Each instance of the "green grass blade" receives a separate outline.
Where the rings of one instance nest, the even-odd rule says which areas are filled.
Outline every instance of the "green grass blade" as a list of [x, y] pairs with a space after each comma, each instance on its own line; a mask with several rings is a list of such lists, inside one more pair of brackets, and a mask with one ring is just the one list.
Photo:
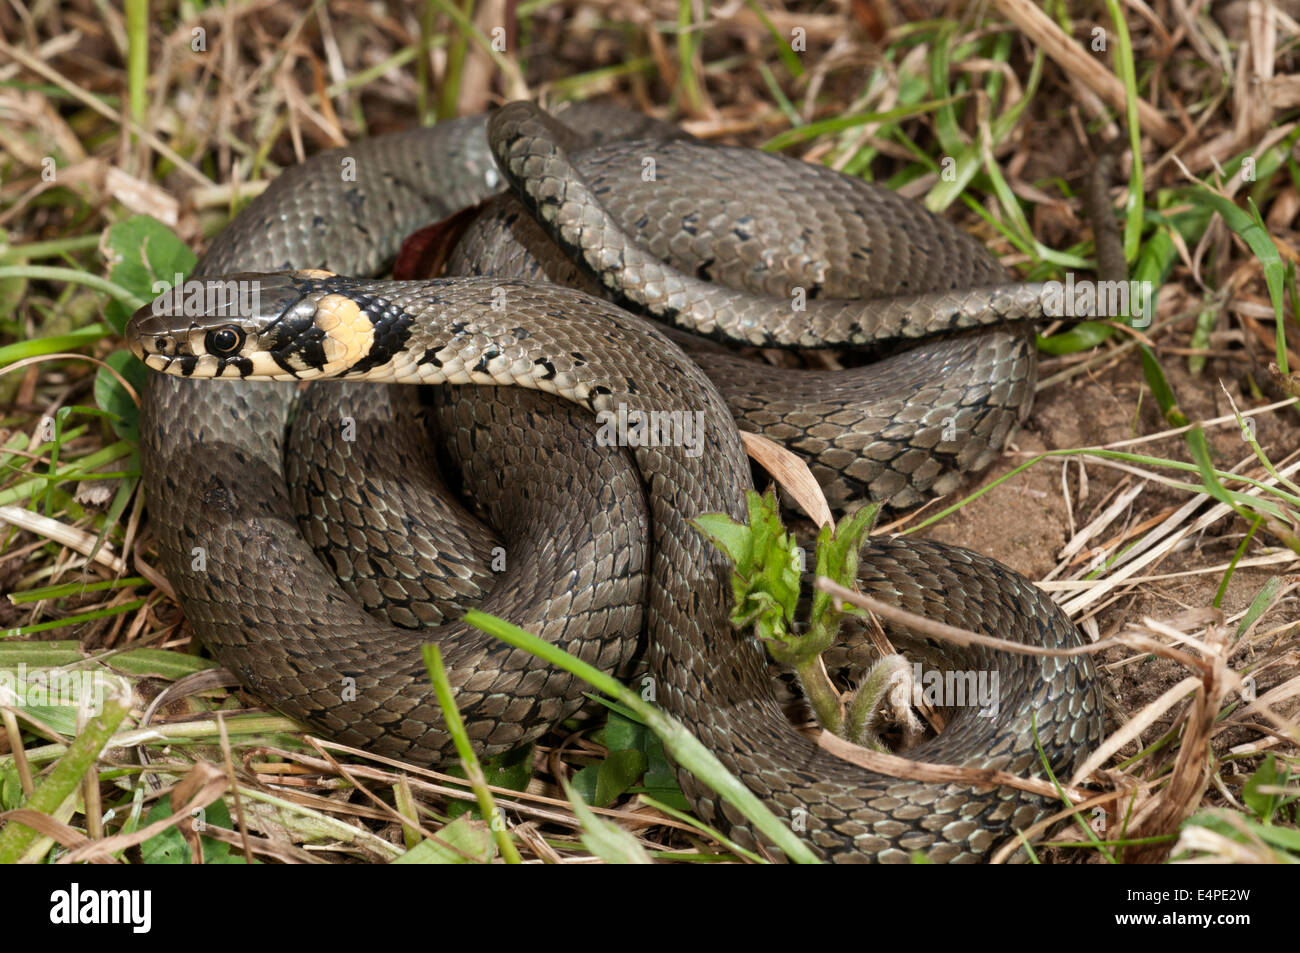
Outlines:
[[817, 858], [748, 788], [737, 779], [682, 725], [662, 710], [642, 700], [639, 695], [620, 684], [617, 680], [541, 639], [506, 621], [476, 610], [469, 610], [463, 620], [489, 634], [582, 678], [590, 684], [634, 711], [657, 735], [677, 763], [691, 772], [740, 811], [793, 862], [818, 863]]
[[522, 862], [508, 830], [498, 820], [498, 808], [485, 780], [481, 765], [473, 751], [464, 723], [457, 708], [438, 647], [430, 644], [423, 646], [424, 660], [445, 720], [469, 782], [474, 791], [483, 817], [492, 830], [503, 859], [509, 864], [518, 864]]

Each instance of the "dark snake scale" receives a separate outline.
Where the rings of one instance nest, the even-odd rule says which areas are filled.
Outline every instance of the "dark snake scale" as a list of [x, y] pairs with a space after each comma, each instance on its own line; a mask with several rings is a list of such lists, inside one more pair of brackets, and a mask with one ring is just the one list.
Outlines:
[[[156, 371], [142, 411], [141, 446], [145, 489], [162, 564], [196, 633], [252, 694], [336, 740], [424, 766], [454, 757], [419, 649], [437, 639], [477, 751], [488, 757], [537, 738], [584, 705], [584, 684], [455, 620], [468, 604], [502, 616], [604, 669], [627, 676], [643, 633], [654, 696], [825, 859], [905, 861], [918, 849], [937, 861], [971, 861], [1055, 809], [1018, 789], [919, 783], [872, 773], [834, 757], [788, 723], [761, 644], [729, 624], [729, 565], [688, 523], [702, 512], [743, 517], [752, 475], [736, 427], [765, 434], [804, 454], [835, 505], [870, 495], [900, 507], [953, 488], [961, 472], [987, 465], [1028, 407], [1035, 381], [1031, 323], [1041, 316], [1038, 287], [1011, 283], [979, 243], [909, 201], [862, 181], [784, 157], [700, 143], [663, 124], [600, 106], [572, 107], [557, 120], [523, 102], [493, 113], [357, 143], [287, 170], [229, 224], [200, 263], [199, 276], [240, 276], [259, 291], [248, 313], [175, 317], [146, 305], [127, 328], [132, 347]], [[1044, 776], [1033, 732], [1057, 775], [1066, 774], [1101, 737], [1100, 698], [1089, 660], [952, 649], [890, 629], [911, 656], [943, 669], [997, 674], [1000, 691], [992, 718], [971, 705], [953, 707], [947, 728], [907, 757]], [[1078, 645], [1078, 631], [1040, 590], [992, 559], [932, 542], [872, 538], [862, 555], [861, 590], [942, 622], [1050, 648]], [[447, 262], [452, 278], [414, 282], [376, 280], [408, 233], [489, 198]], [[865, 367], [811, 371], [772, 367], [662, 328], [649, 315], [715, 339], [775, 348], [917, 345]], [[593, 437], [598, 421], [668, 412], [695, 426], [682, 441], [616, 447]], [[743, 844], [782, 857], [708, 788], [682, 770], [678, 780], [699, 816]], [[415, 388], [373, 382], [484, 385]]]

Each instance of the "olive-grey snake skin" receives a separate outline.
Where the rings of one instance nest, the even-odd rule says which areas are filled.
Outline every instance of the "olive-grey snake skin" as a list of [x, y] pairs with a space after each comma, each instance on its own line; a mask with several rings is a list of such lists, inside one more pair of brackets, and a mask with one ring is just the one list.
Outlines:
[[[442, 646], [459, 705], [481, 754], [495, 754], [537, 737], [583, 704], [583, 684], [451, 619], [468, 599], [608, 670], [626, 665], [644, 624], [657, 699], [827, 859], [905, 861], [918, 848], [939, 861], [973, 860], [1052, 809], [1021, 790], [910, 782], [872, 773], [835, 758], [790, 726], [775, 698], [762, 645], [729, 624], [729, 567], [688, 521], [706, 511], [742, 516], [751, 474], [731, 415], [805, 452], [836, 503], [864, 487], [900, 506], [951, 486], [959, 469], [985, 465], [1029, 402], [1034, 356], [1023, 331], [997, 325], [1035, 319], [1036, 288], [1010, 283], [976, 241], [893, 194], [803, 162], [673, 138], [597, 107], [565, 114], [616, 141], [584, 150], [536, 108], [517, 102], [493, 114], [358, 143], [287, 170], [221, 233], [199, 266], [202, 276], [323, 269], [357, 279], [311, 274], [257, 275], [258, 313], [228, 322], [137, 313], [127, 334], [139, 355], [169, 375], [153, 380], [142, 414], [142, 471], [163, 566], [203, 643], [254, 695], [340, 741], [426, 765], [452, 752], [418, 647], [435, 637]], [[730, 386], [725, 398], [683, 351], [644, 319], [580, 292], [500, 275], [402, 283], [372, 280], [407, 233], [491, 195], [507, 180], [541, 224], [506, 206], [467, 240], [494, 245], [509, 231], [550, 235], [616, 302], [712, 335], [769, 346], [863, 344], [989, 325], [863, 369], [807, 375], [766, 368], [772, 399]], [[1055, 772], [1066, 772], [1100, 737], [1100, 702], [1088, 659], [1015, 656], [977, 648], [943, 653], [943, 667], [1000, 674], [996, 714], [960, 707], [944, 732], [907, 756], [1042, 776], [1030, 722]], [[872, 539], [862, 555], [860, 589], [940, 621], [1048, 647], [1078, 644], [1077, 630], [1038, 589], [991, 559], [933, 542]], [[701, 424], [695, 445], [606, 448], [593, 439], [593, 412], [673, 411]], [[436, 452], [423, 435], [416, 389], [316, 383], [296, 406], [294, 385], [183, 379], [187, 376], [347, 377], [506, 387], [436, 389], [427, 407], [445, 446]], [[685, 771], [678, 775], [699, 816], [749, 847], [758, 843], [746, 820]], [[439, 452], [453, 459], [451, 480], [496, 526], [488, 535], [425, 468]], [[529, 252], [505, 252], [526, 275], [548, 272]], [[705, 349], [704, 365], [724, 378], [735, 359]], [[884, 393], [843, 397], [841, 379], [881, 388]], [[441, 523], [421, 530], [409, 511], [432, 508]], [[748, 273], [758, 287], [723, 289], [736, 271]], [[937, 662], [936, 646], [919, 641], [917, 656]]]

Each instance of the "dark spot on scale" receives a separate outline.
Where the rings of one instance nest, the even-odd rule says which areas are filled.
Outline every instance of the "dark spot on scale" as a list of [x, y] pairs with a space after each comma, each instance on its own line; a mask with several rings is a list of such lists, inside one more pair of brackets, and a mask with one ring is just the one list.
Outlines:
[[570, 353], [574, 360], [576, 366], [584, 366], [588, 363], [581, 352], [574, 351]]
[[546, 374], [541, 378], [544, 380], [553, 380], [556, 376], [556, 369], [553, 363], [546, 359], [542, 358], [534, 361], [535, 365], [545, 368]]
[[443, 365], [436, 355], [436, 348], [427, 348], [423, 355], [417, 363], [417, 366], [427, 364], [431, 365], [436, 368], [441, 368]]
[[325, 220], [323, 216], [319, 214], [314, 215], [311, 223], [313, 228], [322, 228], [325, 224]]
[[648, 226], [649, 220], [649, 216], [643, 214], [634, 225], [636, 230], [643, 230]]
[[521, 340], [526, 339], [530, 337], [530, 332], [526, 329], [522, 327], [511, 328], [511, 333], [515, 335], [516, 339]]
[[452, 323], [450, 326], [451, 331], [455, 334], [459, 334], [463, 332], [468, 325], [464, 322], [457, 321]]
[[487, 371], [489, 362], [499, 356], [501, 352], [499, 347], [493, 345], [486, 349], [473, 369], [474, 372], [486, 373]]
[[202, 498], [203, 504], [205, 508], [228, 516], [234, 513], [234, 508], [232, 495], [225, 485], [218, 478], [213, 478], [205, 485]]
[[715, 262], [715, 259], [711, 258], [699, 264], [696, 270], [696, 277], [702, 280], [709, 281], [713, 280], [709, 270]]
[[682, 230], [695, 237], [698, 233], [696, 226], [699, 216], [699, 212], [692, 212], [682, 217], [681, 226]]

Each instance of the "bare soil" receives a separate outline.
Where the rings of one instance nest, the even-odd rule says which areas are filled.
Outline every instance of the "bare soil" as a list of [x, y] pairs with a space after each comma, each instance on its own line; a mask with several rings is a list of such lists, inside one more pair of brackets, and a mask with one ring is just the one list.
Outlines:
[[[1084, 526], [1110, 501], [1111, 491], [1130, 476], [1092, 461], [1081, 464], [1076, 458], [1048, 458], [1001, 484], [922, 533], [927, 536], [989, 554], [1032, 579], [1041, 579], [1059, 563], [1059, 554], [1075, 528]], [[968, 494], [995, 481], [1035, 455], [1051, 450], [1103, 445], [1171, 429], [1161, 416], [1135, 355], [1092, 377], [1085, 373], [1039, 392], [1031, 415], [996, 466], [966, 488]], [[1224, 573], [1205, 573], [1136, 584], [1095, 615], [1101, 637], [1147, 617], [1169, 621], [1185, 611], [1212, 607]], [[1207, 420], [1233, 413], [1228, 393], [1241, 411], [1282, 397], [1265, 389], [1266, 400], [1250, 397], [1244, 362], [1212, 359], [1200, 375], [1190, 374], [1184, 357], [1163, 358], [1162, 366], [1183, 410], [1191, 420]], [[1128, 650], [1113, 648], [1099, 654], [1110, 731], [1189, 673], [1181, 665], [1151, 656], [1135, 661]], [[1144, 572], [1149, 575], [1172, 574], [1229, 563], [1249, 526], [1236, 517], [1217, 522]], [[1300, 445], [1293, 409], [1255, 416], [1257, 439], [1272, 461], [1279, 460]], [[1219, 606], [1229, 620], [1244, 610], [1274, 572], [1264, 567], [1235, 570]], [[1189, 500], [1187, 492], [1150, 481], [1134, 502], [1125, 524], [1134, 525]], [[1207, 428], [1206, 435], [1217, 467], [1229, 469], [1251, 453], [1238, 427], [1233, 423]], [[1172, 460], [1191, 461], [1184, 437], [1178, 434], [1130, 448], [1134, 452]], [[1300, 617], [1295, 599], [1281, 601], [1260, 623], [1267, 629]], [[1297, 666], [1275, 668], [1260, 678], [1260, 692], [1296, 674]], [[1039, 369], [1042, 380], [1063, 365], [1063, 361], [1048, 361]], [[1195, 475], [1163, 470], [1164, 475], [1195, 483]], [[1156, 736], [1167, 721], [1155, 725]]]

